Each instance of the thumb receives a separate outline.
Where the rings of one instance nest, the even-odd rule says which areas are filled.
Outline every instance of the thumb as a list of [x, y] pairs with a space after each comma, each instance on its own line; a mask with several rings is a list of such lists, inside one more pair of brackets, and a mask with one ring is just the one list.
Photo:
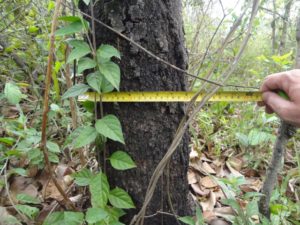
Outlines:
[[294, 106], [295, 105], [291, 102], [281, 97], [277, 94], [273, 92], [264, 92], [262, 97], [265, 104], [268, 106], [277, 114], [284, 120], [288, 119], [289, 117], [289, 113], [293, 110]]

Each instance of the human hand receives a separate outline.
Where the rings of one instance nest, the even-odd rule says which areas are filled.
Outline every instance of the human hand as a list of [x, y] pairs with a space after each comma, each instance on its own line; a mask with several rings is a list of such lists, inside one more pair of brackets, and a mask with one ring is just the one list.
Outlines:
[[[261, 87], [263, 102], [258, 103], [259, 106], [265, 106], [265, 111], [268, 113], [275, 113], [281, 118], [285, 121], [293, 125], [300, 127], [300, 69], [296, 70], [293, 70], [274, 74], [267, 76]], [[288, 94], [289, 100], [284, 99], [284, 98], [279, 96], [277, 92], [281, 90]]]

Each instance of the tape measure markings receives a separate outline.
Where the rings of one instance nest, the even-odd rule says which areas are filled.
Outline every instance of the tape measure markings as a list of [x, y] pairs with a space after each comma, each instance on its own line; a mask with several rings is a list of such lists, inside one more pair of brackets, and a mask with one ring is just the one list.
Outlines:
[[[196, 92], [186, 92], [180, 91], [176, 92], [172, 91], [161, 91], [157, 92], [114, 92], [102, 94], [102, 101], [105, 102], [186, 102], [190, 101]], [[209, 101], [218, 101], [239, 102], [256, 102], [262, 100], [261, 92], [243, 92], [227, 91], [218, 92], [211, 97]], [[96, 96], [96, 101], [100, 101], [100, 95], [94, 92], [88, 92], [79, 96], [78, 101], [94, 101]], [[201, 101], [206, 94], [207, 93], [202, 93], [198, 96], [197, 101]]]

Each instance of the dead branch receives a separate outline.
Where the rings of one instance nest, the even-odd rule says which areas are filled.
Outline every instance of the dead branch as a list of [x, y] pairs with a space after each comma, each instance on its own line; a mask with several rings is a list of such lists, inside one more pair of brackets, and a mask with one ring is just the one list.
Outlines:
[[61, 4], [61, 0], [56, 0], [56, 4], [52, 23], [50, 38], [50, 46], [49, 50], [48, 61], [46, 77], [45, 85], [44, 102], [43, 110], [42, 123], [42, 128], [41, 132], [42, 132], [41, 144], [40, 146], [43, 152], [45, 164], [51, 178], [57, 189], [63, 197], [67, 205], [74, 210], [76, 210], [76, 208], [72, 202], [71, 202], [62, 188], [59, 184], [55, 176], [50, 163], [48, 153], [46, 146], [47, 138], [46, 132], [48, 116], [49, 106], [49, 94], [51, 79], [53, 63], [53, 58], [55, 50], [55, 33], [57, 25], [57, 21], [59, 13], [59, 9]]

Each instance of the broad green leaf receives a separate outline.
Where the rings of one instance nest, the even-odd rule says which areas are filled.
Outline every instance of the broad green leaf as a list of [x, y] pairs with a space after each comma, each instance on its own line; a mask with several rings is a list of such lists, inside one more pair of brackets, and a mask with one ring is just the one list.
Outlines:
[[81, 21], [82, 18], [75, 16], [62, 16], [57, 19], [59, 20], [69, 22], [74, 22]]
[[39, 31], [39, 27], [33, 26], [29, 26], [28, 31], [29, 33], [34, 34], [38, 32]]
[[43, 224], [44, 225], [82, 225], [82, 224], [84, 220], [84, 214], [80, 212], [54, 212], [47, 217]]
[[101, 221], [107, 218], [108, 217], [108, 213], [103, 209], [99, 208], [88, 208], [86, 215], [86, 220], [89, 224], [93, 224]]
[[59, 29], [55, 32], [55, 35], [58, 36], [68, 35], [81, 32], [83, 28], [82, 22], [80, 21], [76, 21], [74, 22], [73, 22], [67, 25], [66, 26]]
[[59, 158], [56, 154], [52, 152], [48, 152], [49, 161], [53, 163], [59, 163]]
[[71, 97], [75, 97], [80, 95], [86, 92], [89, 88], [89, 86], [84, 84], [77, 84], [73, 86], [66, 91], [62, 97], [62, 99], [70, 98]]
[[109, 82], [118, 90], [119, 90], [120, 80], [120, 75], [121, 77], [120, 70], [120, 69], [118, 65], [112, 62], [107, 62], [100, 65], [100, 71]]
[[15, 168], [10, 172], [13, 173], [18, 174], [18, 175], [26, 177], [24, 176], [27, 176], [27, 171], [25, 169], [21, 168]]
[[95, 128], [94, 127], [86, 126], [88, 127], [84, 127], [80, 132], [77, 138], [75, 139], [73, 144], [74, 148], [78, 148], [82, 147], [91, 143], [95, 140], [97, 136], [97, 132]]
[[83, 169], [78, 172], [74, 174], [72, 174], [72, 177], [76, 178], [75, 179], [75, 183], [80, 186], [85, 186], [89, 185], [92, 179], [93, 179], [93, 175], [91, 171], [86, 168]]
[[248, 140], [250, 144], [250, 145], [255, 146], [261, 144], [266, 143], [271, 140], [273, 139], [273, 135], [270, 134], [265, 132], [260, 131], [256, 129], [252, 129], [248, 135]]
[[39, 209], [35, 207], [33, 207], [26, 205], [16, 205], [15, 207], [23, 214], [27, 216], [28, 218], [33, 219], [36, 217], [39, 212]]
[[112, 57], [115, 57], [119, 59], [121, 58], [119, 51], [117, 49], [110, 45], [102, 44], [97, 50], [97, 55], [98, 59], [100, 59], [101, 63], [103, 59], [103, 62], [109, 61]]
[[94, 176], [90, 182], [90, 186], [89, 184], [90, 189], [92, 206], [96, 208], [104, 208], [106, 205], [108, 201], [109, 188], [109, 184], [106, 175], [101, 172], [100, 172], [95, 176]]
[[4, 143], [5, 144], [11, 146], [14, 144], [15, 140], [14, 138], [8, 137], [2, 137], [4, 138], [0, 138], [0, 143]]
[[246, 207], [246, 212], [248, 217], [250, 218], [255, 215], [259, 215], [259, 212], [257, 200], [253, 200], [249, 202]]
[[273, 214], [278, 215], [284, 211], [288, 211], [289, 210], [288, 206], [281, 204], [271, 204], [270, 207], [270, 212]]
[[127, 192], [122, 189], [117, 187], [117, 188], [114, 189], [110, 191], [109, 196], [109, 200], [110, 202], [114, 207], [124, 209], [135, 208], [134, 204], [131, 198]]
[[4, 92], [5, 96], [7, 99], [9, 103], [14, 105], [19, 103], [23, 96], [23, 95], [20, 90], [18, 86], [12, 83], [6, 83], [5, 85]]
[[109, 159], [113, 168], [120, 170], [124, 170], [129, 169], [136, 167], [136, 166], [133, 160], [132, 159], [126, 152], [122, 151], [117, 151], [113, 153]]
[[203, 224], [204, 225], [205, 224], [204, 221], [203, 215], [201, 210], [199, 206], [197, 206], [196, 209], [197, 225], [202, 225]]
[[59, 153], [61, 152], [59, 147], [57, 143], [56, 145], [56, 143], [51, 141], [47, 141], [46, 146], [49, 151], [53, 153]]
[[77, 71], [79, 74], [88, 69], [91, 69], [96, 67], [96, 62], [92, 59], [88, 57], [85, 57], [81, 58], [78, 62], [78, 71]]
[[24, 205], [24, 203], [27, 204], [25, 203], [34, 204], [39, 204], [42, 202], [37, 198], [33, 197], [27, 194], [19, 194], [16, 196], [17, 200], [21, 201]]
[[102, 82], [101, 85], [101, 89], [102, 93], [108, 93], [114, 90], [114, 88], [110, 82], [108, 82], [108, 80], [103, 76]]
[[108, 138], [112, 139], [112, 140], [120, 142], [124, 144], [125, 144], [121, 126], [120, 122], [116, 116], [112, 115], [108, 115], [98, 120], [97, 121], [95, 125], [97, 132]]
[[195, 225], [196, 224], [194, 220], [191, 216], [186, 216], [184, 217], [179, 217], [178, 219], [182, 222], [189, 225]]
[[16, 217], [9, 215], [5, 216], [4, 218], [0, 218], [3, 220], [3, 224], [8, 225], [22, 225], [21, 221], [20, 223], [19, 221]]
[[68, 58], [67, 63], [69, 63], [73, 61], [74, 60], [78, 60], [84, 56], [90, 53], [91, 51], [91, 50], [88, 44], [85, 42], [81, 40], [72, 40], [68, 42], [70, 45], [74, 47], [71, 52]]
[[87, 83], [95, 90], [99, 93], [101, 92], [101, 87], [102, 79], [101, 75], [99, 71], [92, 73], [87, 76]]
[[83, 223], [84, 219], [84, 214], [80, 212], [64, 212], [64, 224], [67, 225], [81, 225]]
[[48, 10], [49, 13], [52, 9], [56, 8], [55, 7], [55, 1], [49, 1], [47, 10]]
[[48, 216], [43, 223], [43, 225], [56, 225], [60, 224], [63, 225], [64, 223], [64, 212], [54, 212], [49, 215]]

